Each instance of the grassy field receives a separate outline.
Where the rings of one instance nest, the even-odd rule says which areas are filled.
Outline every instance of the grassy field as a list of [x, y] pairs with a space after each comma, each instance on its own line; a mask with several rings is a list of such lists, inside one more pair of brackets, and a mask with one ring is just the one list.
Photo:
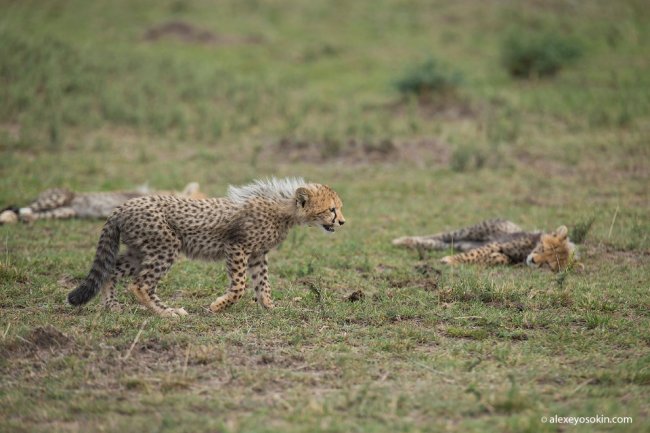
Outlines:
[[[104, 312], [95, 301], [80, 310], [66, 305], [66, 294], [88, 273], [102, 221], [51, 221], [0, 227], [0, 431], [293, 432], [562, 432], [621, 431], [650, 432], [650, 13], [645, 1], [354, 1], [229, 0], [111, 1], [54, 0], [49, 2], [0, 0], [0, 205], [25, 204], [45, 188], [60, 186], [86, 191], [132, 188], [143, 183], [169, 190], [197, 180], [210, 195], [223, 195], [228, 184], [241, 184], [260, 177], [297, 175], [333, 186], [343, 199], [347, 225], [331, 237], [316, 229], [298, 228], [270, 258], [270, 277], [277, 309], [267, 313], [247, 299], [220, 315], [209, 314], [207, 307], [228, 284], [223, 265], [180, 260], [163, 281], [158, 293], [173, 306], [184, 306], [191, 315], [181, 320], [160, 319], [141, 308], [121, 289], [122, 314]], [[521, 267], [444, 267], [438, 263], [444, 252], [419, 253], [392, 247], [390, 239], [460, 227], [493, 217], [509, 218], [528, 229], [578, 228], [594, 220], [579, 251], [585, 268], [555, 274]], [[500, 62], [503, 42], [531, 31], [542, 31], [574, 39], [582, 54], [553, 77], [512, 78]], [[427, 101], [399, 93], [396, 84], [409, 70], [432, 57], [463, 78], [451, 95]], [[632, 416], [632, 424], [563, 425], [540, 422], [553, 416]], [[362, 298], [352, 303], [349, 295], [361, 291]]]

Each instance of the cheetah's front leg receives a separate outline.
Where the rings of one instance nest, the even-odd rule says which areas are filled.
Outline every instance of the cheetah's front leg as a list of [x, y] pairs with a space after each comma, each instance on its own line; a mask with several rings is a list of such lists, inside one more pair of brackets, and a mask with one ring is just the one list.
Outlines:
[[266, 257], [266, 252], [263, 253], [250, 255], [249, 264], [249, 270], [255, 291], [256, 299], [259, 305], [270, 310], [275, 307], [271, 298], [271, 292], [268, 280], [268, 263]]
[[227, 270], [230, 280], [230, 286], [227, 293], [221, 296], [210, 305], [211, 311], [218, 312], [230, 306], [239, 300], [243, 296], [245, 289], [246, 273], [248, 265], [248, 256], [242, 249], [236, 249], [227, 252], [226, 261]]

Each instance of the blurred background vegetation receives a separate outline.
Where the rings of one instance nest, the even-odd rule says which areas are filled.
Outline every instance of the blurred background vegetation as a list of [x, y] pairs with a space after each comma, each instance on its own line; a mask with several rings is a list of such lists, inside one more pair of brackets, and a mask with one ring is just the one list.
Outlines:
[[[644, 1], [571, 3], [566, 1], [530, 2], [380, 2], [223, 1], [177, 0], [166, 2], [92, 2], [59, 0], [50, 2], [4, 1], [0, 33], [1, 124], [2, 152], [57, 152], [71, 148], [87, 150], [111, 148], [126, 135], [153, 152], [148, 142], [153, 137], [177, 146], [218, 155], [219, 148], [244, 146], [250, 149], [283, 139], [313, 142], [329, 151], [342, 150], [350, 139], [372, 142], [442, 135], [455, 145], [495, 146], [503, 141], [509, 146], [532, 147], [528, 131], [520, 131], [533, 121], [523, 114], [534, 113], [536, 118], [562, 119], [559, 123], [576, 134], [595, 128], [628, 127], [644, 122], [648, 117], [649, 80], [647, 70], [648, 13]], [[488, 130], [485, 138], [468, 131], [447, 131], [446, 125], [457, 122]], [[449, 92], [462, 95], [449, 100]]]

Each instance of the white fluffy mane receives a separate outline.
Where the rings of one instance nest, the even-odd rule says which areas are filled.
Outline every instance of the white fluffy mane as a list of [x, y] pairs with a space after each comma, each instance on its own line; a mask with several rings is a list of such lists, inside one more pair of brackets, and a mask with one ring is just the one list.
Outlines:
[[257, 180], [250, 184], [237, 187], [230, 185], [227, 194], [229, 199], [238, 204], [242, 204], [254, 198], [265, 198], [277, 200], [293, 198], [295, 193], [296, 189], [306, 184], [303, 178], [290, 178], [278, 179], [273, 177], [262, 180]]

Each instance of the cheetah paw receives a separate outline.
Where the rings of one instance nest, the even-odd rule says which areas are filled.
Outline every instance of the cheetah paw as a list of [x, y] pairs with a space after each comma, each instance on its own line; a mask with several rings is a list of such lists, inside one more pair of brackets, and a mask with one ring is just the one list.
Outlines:
[[173, 310], [179, 315], [177, 316], [188, 316], [188, 315], [187, 311], [183, 308], [177, 308]]
[[444, 256], [440, 261], [440, 263], [450, 265], [454, 263], [453, 258], [450, 256]]
[[262, 300], [258, 301], [258, 304], [264, 308], [268, 310], [271, 310], [275, 308], [274, 302], [269, 299], [270, 300]]
[[159, 314], [163, 317], [168, 317], [177, 318], [183, 316], [187, 316], [188, 314], [184, 308], [169, 308], [163, 311]]
[[222, 311], [225, 307], [226, 306], [225, 302], [219, 301], [214, 301], [210, 306], [210, 310], [214, 313], [216, 313]]
[[392, 240], [392, 244], [395, 246], [414, 247], [415, 243], [412, 237], [401, 237]]

